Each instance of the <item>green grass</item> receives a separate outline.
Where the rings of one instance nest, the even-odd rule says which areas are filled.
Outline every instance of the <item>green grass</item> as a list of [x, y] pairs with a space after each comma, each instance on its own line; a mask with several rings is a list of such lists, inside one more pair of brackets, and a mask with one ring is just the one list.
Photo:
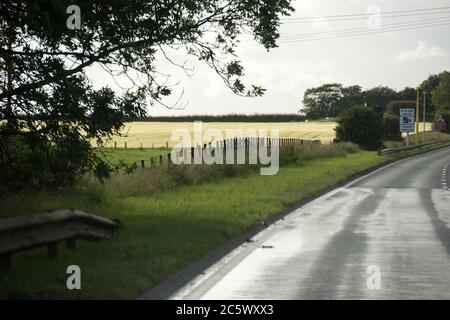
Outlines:
[[[57, 260], [48, 261], [44, 249], [20, 253], [14, 256], [12, 270], [0, 273], [0, 298], [132, 298], [236, 235], [246, 230], [256, 223], [309, 196], [341, 181], [354, 174], [401, 155], [378, 157], [375, 152], [362, 151], [344, 156], [306, 160], [280, 168], [276, 176], [261, 176], [255, 171], [239, 177], [226, 178], [202, 184], [177, 187], [167, 191], [141, 196], [112, 197], [105, 201], [99, 201], [83, 193], [61, 194], [42, 193], [31, 196], [16, 196], [0, 204], [0, 216], [36, 213], [52, 209], [72, 207], [107, 217], [120, 219], [124, 226], [109, 240], [96, 243], [79, 241], [77, 251], [70, 251], [61, 246], [60, 255]], [[82, 290], [68, 291], [65, 286], [66, 276], [65, 270], [69, 264], [80, 265], [82, 272]]]

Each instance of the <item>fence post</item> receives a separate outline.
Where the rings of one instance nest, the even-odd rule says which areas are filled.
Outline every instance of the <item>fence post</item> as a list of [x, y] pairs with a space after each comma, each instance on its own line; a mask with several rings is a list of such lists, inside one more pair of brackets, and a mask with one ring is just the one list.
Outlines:
[[172, 163], [171, 158], [171, 153], [168, 153], [167, 155], [168, 163], [168, 167], [170, 167]]
[[10, 253], [5, 253], [7, 254], [2, 254], [0, 257], [0, 266], [1, 270], [7, 270], [11, 269], [12, 261], [12, 254]]
[[124, 148], [127, 149], [127, 142], [124, 143]]
[[154, 165], [154, 159], [152, 156], [150, 159], [150, 166], [153, 167]]
[[163, 156], [161, 155], [159, 155], [159, 164], [162, 165], [163, 161]]
[[168, 147], [168, 142], [166, 142], [166, 150]]
[[115, 141], [114, 144], [114, 149], [118, 148], [117, 147], [117, 141]]
[[141, 167], [144, 168], [145, 168], [145, 161], [143, 160], [141, 160]]

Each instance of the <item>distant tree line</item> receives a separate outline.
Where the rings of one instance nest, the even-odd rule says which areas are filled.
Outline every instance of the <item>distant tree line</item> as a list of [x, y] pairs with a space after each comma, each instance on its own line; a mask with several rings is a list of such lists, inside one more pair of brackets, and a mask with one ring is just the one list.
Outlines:
[[[345, 110], [355, 105], [363, 105], [371, 108], [380, 115], [385, 113], [396, 114], [399, 107], [411, 106], [415, 106], [416, 94], [416, 88], [406, 87], [399, 91], [393, 89], [386, 86], [379, 86], [364, 91], [361, 86], [355, 85], [346, 87], [338, 83], [331, 83], [322, 85], [318, 87], [307, 89], [303, 97], [300, 113], [310, 120], [339, 117]], [[420, 84], [421, 93], [426, 92], [427, 111], [430, 113], [450, 111], [450, 74], [447, 70], [439, 74], [432, 74]], [[421, 105], [423, 100], [422, 94], [420, 99]]]
[[159, 122], [191, 122], [195, 121], [212, 122], [300, 122], [305, 121], [306, 117], [305, 115], [297, 114], [255, 114], [251, 115], [237, 114], [231, 114], [227, 115], [198, 115], [176, 116], [159, 116], [145, 117], [135, 118], [131, 121]]

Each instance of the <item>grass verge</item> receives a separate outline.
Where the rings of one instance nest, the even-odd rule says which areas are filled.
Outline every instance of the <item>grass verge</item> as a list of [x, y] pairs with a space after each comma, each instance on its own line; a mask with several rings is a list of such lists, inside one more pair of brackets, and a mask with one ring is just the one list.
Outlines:
[[[94, 243], [80, 241], [76, 252], [61, 248], [59, 259], [48, 262], [44, 248], [14, 255], [12, 270], [0, 273], [0, 298], [59, 298], [68, 299], [113, 298], [132, 298], [236, 235], [243, 232], [255, 224], [303, 199], [345, 180], [350, 176], [394, 159], [430, 150], [432, 146], [385, 157], [378, 157], [375, 152], [362, 151], [341, 156], [304, 160], [281, 168], [276, 176], [260, 176], [258, 172], [250, 172], [244, 176], [226, 178], [197, 185], [188, 185], [153, 194], [112, 197], [105, 201], [94, 200], [83, 193], [61, 194], [42, 193], [31, 196], [16, 196], [1, 204], [0, 215], [27, 214], [46, 211], [51, 209], [72, 207], [107, 217], [120, 219], [124, 226], [111, 240]], [[82, 272], [82, 290], [66, 290], [66, 267], [72, 264], [80, 265]]]

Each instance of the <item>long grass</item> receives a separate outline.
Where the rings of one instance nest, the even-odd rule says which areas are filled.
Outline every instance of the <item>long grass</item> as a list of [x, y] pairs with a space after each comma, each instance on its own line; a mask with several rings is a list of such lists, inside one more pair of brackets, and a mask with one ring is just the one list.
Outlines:
[[[160, 192], [186, 185], [196, 185], [234, 176], [244, 176], [259, 169], [260, 165], [208, 165], [204, 164], [194, 165], [169, 165], [165, 163], [162, 165], [158, 165], [148, 168], [142, 168], [138, 167], [134, 172], [129, 173], [123, 170], [116, 170], [108, 180], [102, 182], [91, 176], [85, 176], [76, 187], [77, 192], [85, 194], [94, 200], [101, 201], [107, 201], [118, 197], [139, 196], [152, 195], [157, 192]], [[358, 147], [351, 143], [339, 143], [341, 144], [289, 146], [284, 148], [280, 151], [280, 165], [288, 165], [300, 161], [326, 157], [336, 157], [359, 151]], [[129, 163], [135, 162], [136, 153], [131, 151], [129, 159], [125, 157], [126, 152], [121, 151], [122, 156], [121, 161], [125, 161]]]

